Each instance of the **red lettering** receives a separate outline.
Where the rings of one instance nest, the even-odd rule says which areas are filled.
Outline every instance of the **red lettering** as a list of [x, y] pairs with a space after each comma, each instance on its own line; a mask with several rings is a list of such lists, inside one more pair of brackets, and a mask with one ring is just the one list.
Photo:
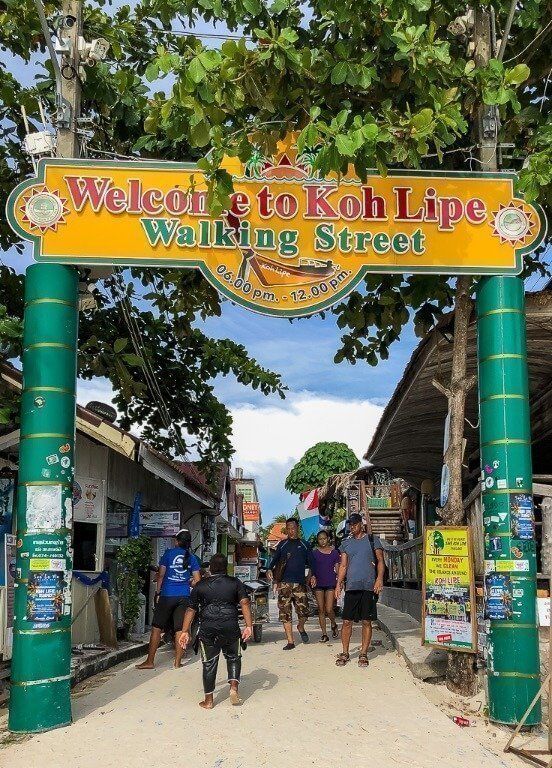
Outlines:
[[275, 200], [275, 210], [278, 216], [285, 219], [293, 218], [296, 214], [298, 209], [298, 201], [291, 193], [280, 193]]
[[331, 185], [326, 186], [310, 185], [304, 185], [303, 188], [306, 193], [306, 198], [307, 208], [304, 218], [327, 219], [339, 219], [338, 214], [326, 198], [333, 191], [335, 191], [335, 186]]
[[486, 205], [481, 199], [473, 198], [466, 202], [466, 217], [470, 223], [477, 224], [484, 222], [486, 219]]
[[421, 205], [415, 213], [410, 213], [410, 197], [413, 189], [409, 187], [395, 187], [394, 190], [396, 198], [396, 210], [397, 212], [394, 219], [398, 221], [424, 221], [424, 209]]
[[106, 191], [104, 202], [106, 208], [110, 213], [117, 214], [123, 212], [126, 207], [126, 196], [123, 190], [117, 187], [113, 187]]
[[249, 197], [246, 193], [242, 192], [235, 192], [231, 197], [231, 203], [230, 212], [234, 214], [235, 216], [240, 217], [247, 215], [250, 211], [250, 201]]
[[94, 212], [97, 212], [102, 205], [106, 191], [113, 182], [111, 178], [107, 177], [102, 177], [64, 176], [74, 206], [76, 211], [80, 211], [88, 201]]
[[363, 214], [362, 218], [366, 220], [387, 220], [386, 204], [385, 199], [379, 195], [374, 195], [373, 187], [367, 186], [362, 186], [363, 202]]
[[265, 219], [270, 218], [273, 214], [273, 210], [271, 204], [273, 197], [269, 189], [268, 185], [265, 185], [260, 191], [257, 195], [258, 207], [260, 216]]
[[437, 208], [436, 191], [432, 188], [428, 188], [426, 191], [426, 209], [425, 222], [437, 222], [438, 220]]
[[134, 214], [141, 214], [141, 181], [138, 179], [129, 179], [129, 195], [127, 207], [127, 212]]
[[341, 217], [347, 220], [354, 220], [360, 217], [362, 212], [362, 207], [361, 200], [353, 194], [346, 194], [339, 200], [338, 207], [339, 213]]
[[194, 191], [191, 196], [191, 201], [190, 214], [196, 216], [200, 216], [207, 215], [207, 191]]
[[162, 212], [163, 208], [162, 202], [163, 198], [163, 194], [161, 190], [154, 188], [144, 191], [142, 198], [142, 210], [150, 215], [154, 215]]
[[462, 202], [458, 198], [454, 197], [449, 198], [445, 197], [439, 200], [440, 218], [440, 229], [444, 231], [451, 231], [455, 228], [453, 225], [460, 221], [463, 216], [464, 211]]
[[173, 215], [181, 215], [187, 211], [189, 200], [189, 195], [181, 189], [170, 189], [165, 198], [165, 207], [168, 212]]

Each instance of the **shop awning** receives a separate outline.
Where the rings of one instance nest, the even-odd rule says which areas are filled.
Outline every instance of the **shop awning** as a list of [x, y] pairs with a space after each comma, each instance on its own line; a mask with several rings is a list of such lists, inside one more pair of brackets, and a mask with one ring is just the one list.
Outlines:
[[[446, 385], [450, 381], [452, 364], [452, 340], [454, 313], [449, 313], [421, 342], [413, 354], [382, 416], [365, 456], [373, 464], [388, 468], [395, 477], [401, 477], [418, 487], [424, 479], [431, 479], [439, 488], [443, 453], [444, 424], [447, 413], [447, 400], [432, 384], [434, 377]], [[552, 290], [527, 295], [527, 329], [533, 447], [534, 474], [549, 474], [552, 463], [552, 355]], [[479, 444], [478, 415], [478, 393], [476, 385], [469, 393], [466, 404], [466, 440], [465, 461], [478, 452]], [[469, 327], [467, 373], [471, 375], [477, 372], [475, 316]]]

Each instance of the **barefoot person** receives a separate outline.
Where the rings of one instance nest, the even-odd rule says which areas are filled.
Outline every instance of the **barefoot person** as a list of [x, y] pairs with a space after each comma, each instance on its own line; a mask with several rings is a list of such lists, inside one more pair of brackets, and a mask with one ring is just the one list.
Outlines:
[[181, 529], [175, 538], [175, 547], [166, 550], [160, 561], [157, 577], [156, 603], [153, 618], [147, 660], [135, 667], [142, 670], [153, 669], [156, 652], [160, 644], [162, 634], [166, 627], [171, 624], [175, 635], [175, 669], [180, 667], [183, 654], [183, 649], [178, 642], [186, 608], [188, 607], [191, 588], [200, 578], [200, 572], [201, 564], [197, 557], [190, 552], [191, 536], [187, 529]]
[[294, 606], [298, 617], [297, 629], [304, 644], [309, 642], [309, 637], [305, 629], [305, 622], [309, 614], [308, 600], [306, 583], [316, 584], [315, 578], [311, 576], [311, 571], [314, 566], [312, 550], [306, 542], [299, 538], [299, 526], [296, 518], [289, 518], [286, 522], [286, 528], [287, 538], [279, 543], [272, 558], [267, 575], [268, 579], [274, 583], [274, 588], [278, 595], [279, 617], [284, 626], [287, 642], [283, 649], [287, 651], [295, 648], [292, 625], [292, 606]]
[[376, 600], [383, 588], [383, 580], [385, 567], [381, 542], [378, 537], [370, 536], [364, 532], [361, 514], [353, 513], [348, 520], [351, 536], [343, 541], [340, 548], [341, 557], [335, 594], [338, 600], [345, 584], [345, 595], [342, 615], [343, 621], [341, 633], [343, 652], [337, 657], [336, 666], [345, 666], [349, 660], [349, 647], [352, 631], [353, 622], [362, 622], [362, 637], [358, 665], [365, 668], [369, 665], [367, 655], [372, 635], [372, 620], [377, 620]]
[[[184, 650], [190, 641], [190, 631], [195, 615], [199, 612], [200, 621], [199, 640], [203, 665], [203, 684], [205, 696], [199, 704], [203, 709], [212, 709], [214, 705], [213, 700], [219, 657], [221, 650], [226, 660], [231, 704], [237, 705], [242, 703], [239, 694], [239, 686], [241, 670], [241, 642], [249, 639], [252, 634], [252, 619], [250, 602], [244, 585], [238, 578], [227, 576], [227, 558], [221, 554], [215, 554], [210, 561], [210, 576], [203, 579], [192, 590], [189, 607], [186, 611], [180, 637], [180, 644]], [[238, 621], [238, 606], [241, 607], [246, 626], [241, 632]]]
[[329, 618], [333, 637], [338, 638], [338, 628], [336, 623], [334, 607], [337, 576], [337, 568], [340, 562], [340, 553], [332, 546], [327, 531], [320, 531], [317, 536], [317, 545], [313, 552], [314, 567], [313, 572], [314, 578], [314, 592], [318, 607], [318, 614], [322, 635], [320, 639], [321, 644], [329, 642], [327, 631], [327, 619]]

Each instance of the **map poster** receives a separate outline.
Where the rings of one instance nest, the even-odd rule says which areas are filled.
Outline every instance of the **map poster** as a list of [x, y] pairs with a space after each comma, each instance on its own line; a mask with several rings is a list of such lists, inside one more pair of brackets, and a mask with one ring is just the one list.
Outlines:
[[475, 592], [470, 532], [467, 527], [439, 527], [425, 527], [424, 536], [423, 565], [423, 598], [422, 607], [423, 645], [434, 646], [449, 650], [477, 653], [477, 627], [475, 611]]

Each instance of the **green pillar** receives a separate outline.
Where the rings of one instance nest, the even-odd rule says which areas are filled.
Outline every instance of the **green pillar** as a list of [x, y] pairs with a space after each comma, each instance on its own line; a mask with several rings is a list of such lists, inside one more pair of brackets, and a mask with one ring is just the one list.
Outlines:
[[9, 715], [9, 729], [14, 732], [39, 732], [70, 724], [71, 590], [72, 553], [71, 546], [72, 508], [72, 486], [74, 469], [76, 360], [78, 317], [78, 274], [75, 268], [53, 264], [34, 264], [26, 272], [25, 297], [19, 483], [17, 510], [17, 548], [13, 650]]
[[[519, 277], [490, 277], [480, 280], [477, 295], [482, 500], [485, 537], [485, 610], [489, 622], [487, 663], [489, 716], [495, 722], [514, 724], [519, 722], [540, 687], [538, 631], [536, 611], [536, 559], [532, 496], [532, 474], [524, 284]], [[537, 705], [527, 721], [528, 725], [541, 723], [541, 710]]]

